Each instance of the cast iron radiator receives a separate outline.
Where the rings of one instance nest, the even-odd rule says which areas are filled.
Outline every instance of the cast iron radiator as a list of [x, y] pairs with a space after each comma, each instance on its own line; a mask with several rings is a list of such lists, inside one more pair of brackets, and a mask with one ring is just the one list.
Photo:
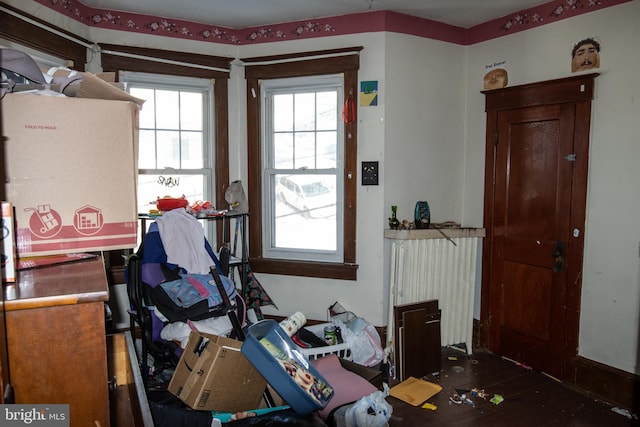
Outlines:
[[[438, 300], [441, 311], [441, 346], [454, 345], [464, 343], [468, 354], [472, 352], [473, 317], [476, 280], [476, 269], [479, 237], [465, 237], [452, 239], [438, 238], [407, 240], [393, 240], [391, 247], [390, 282], [390, 314], [394, 306], [434, 299]], [[393, 325], [389, 324], [389, 331], [393, 331]], [[389, 320], [391, 324], [394, 316], [390, 315]]]

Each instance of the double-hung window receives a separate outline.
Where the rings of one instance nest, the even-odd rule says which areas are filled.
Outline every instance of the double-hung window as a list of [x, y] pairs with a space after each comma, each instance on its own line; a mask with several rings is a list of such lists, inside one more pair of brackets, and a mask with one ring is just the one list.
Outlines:
[[343, 80], [341, 75], [330, 75], [266, 81], [261, 86], [264, 107], [262, 118], [264, 134], [262, 179], [263, 191], [263, 209], [266, 226], [263, 230], [264, 253], [267, 258], [339, 262], [343, 260], [342, 231], [338, 226], [343, 223], [343, 155], [343, 134], [339, 107], [343, 98]]
[[185, 196], [190, 203], [197, 201], [212, 201], [212, 143], [211, 128], [212, 85], [210, 80], [204, 79], [124, 72], [122, 76], [131, 95], [145, 100], [139, 119], [138, 192], [138, 209], [141, 214], [154, 208], [153, 202], [159, 197], [178, 197]]
[[248, 180], [250, 261], [254, 271], [278, 274], [356, 280], [357, 265], [355, 261], [357, 125], [354, 99], [357, 93], [358, 47], [331, 51], [314, 52], [308, 57], [304, 54], [277, 57], [244, 59], [247, 94]]

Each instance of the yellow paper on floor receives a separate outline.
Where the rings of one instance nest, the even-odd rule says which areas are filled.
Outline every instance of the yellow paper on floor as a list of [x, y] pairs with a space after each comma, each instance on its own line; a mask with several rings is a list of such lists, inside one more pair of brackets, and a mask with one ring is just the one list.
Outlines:
[[390, 395], [414, 406], [417, 406], [424, 402], [442, 390], [440, 385], [412, 377], [409, 378], [390, 389]]

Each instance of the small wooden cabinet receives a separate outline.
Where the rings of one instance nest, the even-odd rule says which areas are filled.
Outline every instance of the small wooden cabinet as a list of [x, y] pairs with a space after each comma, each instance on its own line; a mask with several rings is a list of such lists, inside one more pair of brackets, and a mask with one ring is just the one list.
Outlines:
[[10, 381], [13, 387], [16, 404], [69, 404], [71, 426], [109, 427], [109, 397], [104, 303], [108, 298], [108, 289], [103, 258], [96, 258], [19, 271], [16, 283], [5, 286], [5, 298], [6, 332]]
[[438, 307], [438, 299], [394, 306], [394, 310], [396, 369], [396, 374], [401, 382], [409, 377], [421, 378], [425, 375], [440, 371], [441, 367], [441, 354], [440, 311]]

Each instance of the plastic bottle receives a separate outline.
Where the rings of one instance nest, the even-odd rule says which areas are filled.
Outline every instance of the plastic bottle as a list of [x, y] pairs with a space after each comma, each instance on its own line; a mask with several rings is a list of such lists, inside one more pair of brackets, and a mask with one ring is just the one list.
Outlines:
[[287, 334], [290, 337], [296, 334], [299, 329], [306, 323], [306, 318], [304, 314], [300, 312], [297, 312], [285, 319], [280, 322], [280, 326]]

